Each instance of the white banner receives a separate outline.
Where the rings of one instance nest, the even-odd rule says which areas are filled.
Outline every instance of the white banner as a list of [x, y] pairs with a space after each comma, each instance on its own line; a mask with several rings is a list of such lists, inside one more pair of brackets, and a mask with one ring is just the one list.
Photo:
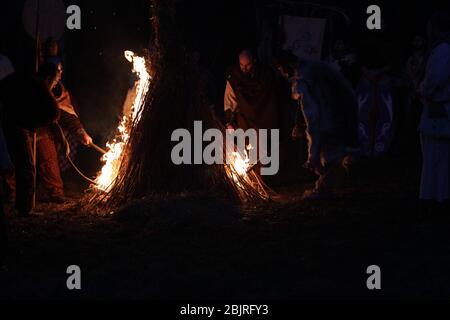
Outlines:
[[297, 56], [309, 60], [320, 60], [326, 23], [326, 19], [300, 17], [296, 16], [284, 16], [284, 20], [285, 42], [283, 48], [291, 51]]

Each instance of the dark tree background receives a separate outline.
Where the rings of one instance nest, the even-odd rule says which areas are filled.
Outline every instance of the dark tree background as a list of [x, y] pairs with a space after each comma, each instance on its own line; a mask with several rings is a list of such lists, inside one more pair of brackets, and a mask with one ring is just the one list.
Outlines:
[[[139, 52], [148, 46], [151, 31], [149, 5], [149, 0], [113, 1], [64, 0], [66, 5], [75, 4], [80, 6], [82, 13], [82, 30], [66, 31], [61, 41], [65, 72], [66, 86], [70, 89], [79, 108], [83, 122], [98, 144], [102, 145], [114, 134], [129, 81], [130, 65], [123, 57], [123, 51], [128, 49]], [[328, 23], [324, 42], [323, 55], [327, 56], [335, 39], [344, 39], [358, 49], [365, 49], [373, 34], [365, 29], [366, 9], [372, 2], [367, 0], [361, 1], [310, 1], [314, 3], [328, 5], [341, 8], [350, 18], [349, 25], [328, 10], [310, 10], [308, 6], [301, 5], [295, 6], [285, 4], [290, 2], [294, 3], [302, 1], [248, 0], [217, 0], [211, 1], [177, 0], [177, 18], [178, 30], [186, 41], [187, 45], [198, 50], [201, 57], [201, 64], [212, 72], [217, 92], [217, 109], [220, 115], [224, 83], [224, 72], [227, 66], [235, 61], [238, 51], [247, 47], [254, 48], [258, 45], [261, 29], [261, 21], [267, 21], [276, 33], [278, 14], [311, 14], [317, 17], [332, 18], [332, 23]], [[387, 29], [381, 35], [389, 45], [386, 49], [400, 68], [411, 50], [410, 42], [415, 34], [425, 35], [427, 19], [432, 12], [443, 6], [442, 2], [435, 0], [427, 1], [421, 0], [413, 1], [400, 5], [396, 2], [384, 0], [378, 2]], [[17, 1], [7, 0], [0, 5], [0, 51], [11, 59], [17, 70], [30, 72], [34, 71], [34, 42], [25, 32], [22, 21], [22, 12], [25, 0]], [[94, 173], [96, 168], [90, 168]]]

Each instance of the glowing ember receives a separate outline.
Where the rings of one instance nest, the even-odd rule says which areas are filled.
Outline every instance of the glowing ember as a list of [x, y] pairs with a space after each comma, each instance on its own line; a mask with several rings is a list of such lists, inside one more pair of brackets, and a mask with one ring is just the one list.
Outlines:
[[234, 160], [233, 164], [232, 164], [237, 173], [241, 176], [245, 176], [247, 174], [247, 170], [249, 166], [249, 160], [247, 156], [245, 159], [242, 158], [238, 152], [233, 152]]
[[108, 152], [102, 157], [102, 161], [104, 164], [99, 174], [95, 180], [97, 188], [104, 191], [109, 191], [114, 184], [116, 178], [121, 164], [123, 151], [130, 137], [130, 133], [133, 126], [140, 120], [144, 99], [148, 90], [151, 78], [147, 71], [145, 58], [137, 56], [131, 51], [125, 51], [124, 54], [126, 59], [133, 64], [133, 72], [139, 77], [135, 85], [135, 97], [130, 108], [125, 108], [125, 113], [118, 127], [116, 136], [113, 141], [107, 143]]
[[239, 152], [235, 151], [231, 151], [231, 160], [230, 164], [231, 168], [231, 176], [238, 186], [243, 187], [240, 183], [240, 179], [245, 179], [247, 176], [247, 172], [250, 167], [250, 160], [248, 154], [248, 150], [252, 150], [252, 146], [249, 144], [246, 148], [245, 155], [245, 159]]
[[235, 150], [227, 150], [226, 155], [229, 163], [225, 167], [225, 171], [228, 177], [232, 179], [235, 184], [238, 188], [239, 195], [242, 200], [246, 201], [251, 198], [255, 197], [266, 200], [270, 199], [271, 196], [276, 194], [265, 184], [257, 173], [253, 172], [252, 168], [256, 165], [249, 157], [249, 151], [253, 149], [252, 145], [250, 143], [245, 149], [244, 154]]

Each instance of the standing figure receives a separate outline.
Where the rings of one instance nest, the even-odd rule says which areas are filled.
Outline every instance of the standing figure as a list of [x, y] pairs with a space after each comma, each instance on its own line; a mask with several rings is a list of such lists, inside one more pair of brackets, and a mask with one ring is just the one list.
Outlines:
[[[352, 155], [358, 151], [357, 126], [357, 105], [354, 93], [349, 82], [337, 71], [327, 63], [320, 62], [299, 60], [289, 52], [281, 52], [275, 63], [280, 73], [292, 83], [292, 98], [297, 101], [306, 123], [305, 131], [308, 144], [308, 158], [304, 166], [314, 172], [319, 176], [313, 189], [304, 191], [303, 199], [319, 199], [331, 197], [342, 182], [348, 168]], [[292, 136], [298, 136], [301, 128], [294, 128]]]
[[50, 92], [50, 88], [43, 80], [33, 76], [26, 76], [15, 73], [4, 79], [0, 89], [0, 95], [3, 108], [3, 124], [9, 152], [13, 161], [15, 172], [15, 206], [20, 216], [27, 216], [33, 213], [33, 198], [35, 191], [34, 180], [35, 182], [35, 167], [33, 159], [33, 136], [37, 129], [51, 124], [58, 118], [58, 111], [57, 104], [53, 96]]
[[448, 201], [450, 197], [450, 16], [443, 13], [435, 14], [430, 20], [428, 27], [430, 48], [431, 52], [427, 61], [424, 78], [420, 86], [420, 90], [424, 107], [421, 118], [419, 129], [421, 136], [423, 159], [420, 192], [420, 199], [441, 202]]
[[227, 128], [240, 128], [244, 130], [251, 128], [256, 129], [274, 129], [280, 127], [280, 114], [279, 95], [277, 81], [275, 73], [269, 67], [257, 62], [249, 50], [243, 50], [239, 56], [239, 67], [235, 66], [229, 68], [227, 72], [227, 79], [224, 100], [224, 108], [227, 124]]
[[[256, 61], [252, 54], [249, 50], [243, 50], [239, 56], [239, 67], [235, 66], [229, 68], [227, 72], [227, 79], [224, 100], [224, 106], [227, 129], [241, 129], [245, 131], [251, 129], [256, 130], [258, 156], [267, 151], [260, 150], [262, 145], [259, 141], [259, 129], [280, 130], [281, 124], [281, 104], [279, 91], [279, 83], [275, 72], [271, 68]], [[257, 162], [252, 168], [253, 172], [260, 174], [262, 159], [258, 158]], [[250, 144], [246, 146], [249, 149], [256, 147]], [[280, 145], [279, 149], [281, 154], [283, 149]], [[266, 147], [270, 150], [271, 145]]]
[[[2, 267], [3, 261], [6, 254], [7, 246], [6, 228], [5, 224], [4, 199], [4, 194], [0, 194], [0, 268]], [[3, 132], [3, 130], [0, 125], [0, 173], [4, 174], [3, 173], [11, 171], [13, 167], [9, 154]]]
[[[37, 153], [38, 176], [47, 194], [47, 200], [58, 203], [63, 203], [67, 200], [64, 193], [63, 181], [61, 177], [61, 173], [56, 144], [57, 137], [61, 137], [61, 131], [54, 125], [50, 125], [42, 128], [38, 130]], [[92, 139], [86, 132], [77, 115], [71, 102], [70, 94], [61, 82], [62, 69], [61, 64], [45, 63], [40, 68], [39, 74], [48, 84], [57, 103], [59, 114], [58, 123], [66, 133], [67, 131], [80, 142], [85, 145], [92, 145]]]
[[392, 76], [391, 76], [393, 61], [391, 42], [387, 34], [381, 33], [372, 33], [366, 39], [362, 40], [360, 52], [360, 60], [362, 75], [356, 87], [356, 95], [358, 103], [358, 136], [362, 155], [369, 157], [381, 157], [390, 151], [395, 134], [395, 121], [397, 116], [394, 106], [394, 96]]

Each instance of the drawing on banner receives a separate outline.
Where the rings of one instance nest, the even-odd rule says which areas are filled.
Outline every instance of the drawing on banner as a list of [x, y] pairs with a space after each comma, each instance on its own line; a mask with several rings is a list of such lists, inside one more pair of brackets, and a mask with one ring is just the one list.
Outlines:
[[314, 18], [309, 18], [293, 16], [284, 16], [284, 20], [285, 42], [283, 48], [290, 51], [300, 58], [311, 60], [320, 60], [322, 51], [323, 40], [326, 23], [326, 19]]

